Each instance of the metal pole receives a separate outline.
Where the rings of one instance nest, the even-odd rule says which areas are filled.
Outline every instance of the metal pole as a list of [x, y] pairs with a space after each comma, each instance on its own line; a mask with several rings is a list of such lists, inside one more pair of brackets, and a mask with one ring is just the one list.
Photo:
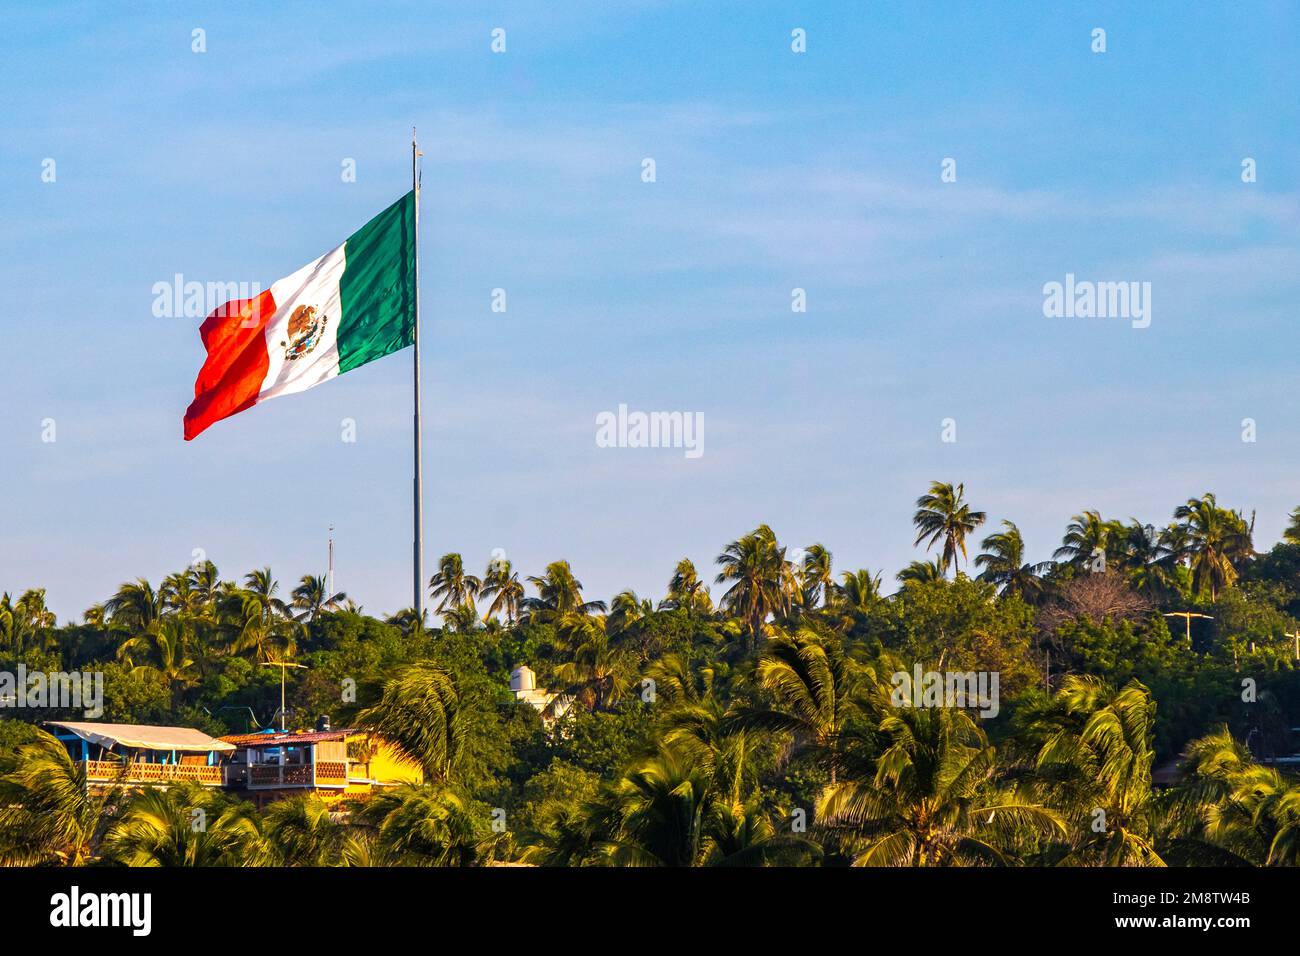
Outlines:
[[413, 553], [413, 607], [421, 627], [424, 619], [422, 542], [422, 453], [421, 430], [420, 343], [419, 298], [419, 256], [418, 249], [420, 185], [418, 175], [417, 160], [420, 155], [413, 126], [412, 135], [412, 184], [414, 197], [413, 273], [414, 277], [413, 386], [414, 391], [413, 492], [413, 516], [414, 530]]

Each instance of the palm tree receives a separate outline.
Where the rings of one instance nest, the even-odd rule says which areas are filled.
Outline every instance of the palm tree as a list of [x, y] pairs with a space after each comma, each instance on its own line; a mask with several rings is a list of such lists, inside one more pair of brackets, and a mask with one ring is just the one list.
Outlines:
[[335, 820], [328, 805], [316, 795], [305, 795], [275, 801], [264, 813], [263, 826], [275, 864], [282, 866], [331, 866], [341, 857], [345, 835], [345, 827]]
[[[878, 709], [879, 727], [889, 744], [876, 761], [874, 773], [832, 783], [821, 793], [816, 812], [821, 825], [852, 857], [854, 866], [905, 866], [1006, 865], [1014, 861], [1014, 843], [1028, 834], [1047, 838], [1064, 836], [1065, 828], [1058, 814], [1013, 791], [995, 786], [995, 751], [970, 714], [959, 708], [896, 708], [886, 705]], [[888, 695], [887, 689], [876, 687], [875, 696]]]
[[468, 604], [472, 606], [476, 600], [483, 583], [478, 577], [465, 573], [461, 555], [453, 552], [445, 554], [439, 559], [437, 572], [430, 578], [429, 587], [433, 598], [440, 600], [436, 610], [440, 614], [449, 608]]
[[339, 592], [332, 595], [328, 594], [327, 583], [324, 576], [303, 575], [299, 584], [292, 593], [292, 607], [301, 612], [294, 618], [299, 621], [315, 620], [322, 611], [334, 609], [348, 598], [345, 592]]
[[854, 695], [857, 679], [854, 666], [837, 641], [822, 638], [808, 630], [802, 630], [793, 636], [772, 638], [761, 657], [755, 673], [756, 683], [772, 695], [771, 706], [740, 709], [733, 718], [741, 727], [789, 733], [795, 737], [797, 751], [808, 754], [826, 769], [832, 782], [836, 781], [840, 748], [840, 738], [857, 709]]
[[158, 595], [165, 610], [180, 614], [195, 615], [199, 610], [201, 597], [194, 587], [191, 570], [187, 568], [183, 571], [170, 574], [164, 577], [160, 585]]
[[421, 768], [428, 780], [445, 780], [450, 776], [459, 758], [462, 746], [462, 728], [460, 696], [456, 678], [433, 660], [405, 666], [384, 684], [380, 701], [360, 713], [357, 718], [358, 726], [393, 744], [405, 761]]
[[1187, 746], [1188, 777], [1179, 787], [1177, 809], [1183, 811], [1188, 821], [1186, 832], [1173, 842], [1171, 850], [1182, 862], [1207, 865], [1294, 866], [1300, 861], [1300, 788], [1274, 768], [1256, 765], [1247, 747], [1235, 739], [1223, 724], [1217, 730]]
[[1052, 700], [1050, 708], [1035, 720], [1032, 732], [1042, 742], [1037, 754], [1038, 787], [1050, 805], [1056, 806], [1071, 822], [1072, 840], [1064, 862], [1107, 865], [1164, 865], [1153, 843], [1155, 804], [1151, 787], [1155, 703], [1147, 687], [1134, 680], [1118, 691], [1097, 677], [1073, 675], [1066, 678]]
[[396, 627], [408, 638], [417, 636], [423, 633], [426, 625], [426, 620], [423, 612], [418, 612], [413, 606], [398, 611], [385, 619], [385, 623]]
[[559, 621], [570, 615], [587, 615], [607, 610], [604, 601], [583, 602], [582, 597], [582, 584], [574, 576], [568, 562], [561, 560], [548, 565], [542, 577], [530, 576], [526, 579], [539, 591], [538, 597], [526, 597], [520, 603], [520, 607], [527, 612], [528, 619], [544, 623]]
[[110, 622], [115, 626], [138, 632], [148, 631], [165, 612], [163, 596], [156, 592], [146, 579], [140, 578], [133, 582], [124, 583], [110, 599], [104, 602], [103, 608]]
[[190, 568], [191, 586], [195, 594], [201, 614], [209, 618], [215, 618], [218, 601], [221, 595], [222, 582], [216, 565], [209, 559]]
[[1118, 521], [1102, 519], [1098, 511], [1088, 510], [1081, 514], [1073, 516], [1062, 541], [1062, 545], [1054, 551], [1053, 558], [1079, 568], [1100, 555], [1110, 560], [1118, 554], [1116, 549], [1117, 539], [1123, 528]]
[[896, 575], [896, 580], [905, 587], [921, 585], [944, 580], [945, 570], [940, 558], [928, 562], [912, 561]]
[[985, 550], [974, 559], [975, 566], [983, 568], [979, 578], [999, 588], [1003, 594], [1020, 596], [1032, 600], [1042, 593], [1042, 575], [1051, 568], [1050, 562], [1030, 563], [1025, 562], [1025, 545], [1018, 527], [1010, 520], [1002, 520], [1004, 531], [992, 534], [983, 539], [981, 547]]
[[372, 835], [373, 843], [380, 847], [386, 864], [446, 867], [479, 865], [491, 860], [497, 838], [480, 824], [467, 800], [451, 788], [444, 786], [415, 786], [410, 784], [377, 792], [354, 809], [353, 816], [357, 826]]
[[46, 605], [46, 590], [42, 588], [34, 588], [26, 591], [21, 595], [13, 607], [14, 612], [22, 619], [27, 630], [37, 632], [54, 628], [57, 623], [55, 615]]
[[264, 861], [269, 852], [260, 830], [260, 822], [251, 804], [236, 802], [199, 784], [183, 784], [167, 788], [146, 788], [133, 798], [125, 813], [108, 832], [104, 841], [105, 856], [114, 862], [135, 867], [206, 867], [255, 865]]
[[178, 617], [167, 617], [158, 622], [151, 631], [131, 637], [118, 647], [118, 658], [132, 665], [133, 672], [143, 671], [156, 673], [166, 682], [170, 690], [173, 710], [177, 707], [184, 688], [199, 682], [200, 676], [192, 655], [195, 643], [188, 621]]
[[561, 653], [567, 660], [555, 667], [555, 675], [566, 686], [566, 696], [571, 696], [589, 710], [604, 710], [616, 703], [625, 693], [630, 683], [631, 669], [626, 652], [610, 643], [605, 618], [569, 616], [559, 627]]
[[44, 730], [35, 729], [36, 739], [20, 747], [15, 756], [12, 768], [0, 776], [0, 865], [36, 865], [49, 864], [80, 866], [92, 861], [105, 831], [118, 811], [123, 791], [106, 787], [97, 791], [88, 788], [83, 764], [72, 759], [63, 743]]
[[250, 597], [259, 610], [263, 623], [269, 626], [276, 618], [291, 618], [292, 616], [287, 603], [275, 596], [280, 585], [275, 580], [269, 567], [264, 568], [250, 572], [246, 575], [243, 598], [246, 606]]
[[456, 633], [468, 634], [478, 628], [481, 622], [476, 607], [472, 604], [461, 604], [447, 609], [442, 614], [444, 625]]
[[913, 521], [918, 533], [913, 545], [920, 545], [924, 540], [927, 551], [942, 543], [940, 565], [946, 575], [948, 568], [959, 569], [959, 560], [967, 557], [965, 538], [986, 520], [985, 512], [972, 510], [964, 499], [964, 484], [954, 485], [935, 481], [931, 483], [929, 491], [917, 499]]
[[6, 592], [0, 595], [0, 645], [16, 654], [21, 654], [24, 650], [23, 645], [26, 632], [21, 618], [15, 614], [10, 594]]
[[1289, 543], [1294, 544], [1300, 544], [1300, 507], [1298, 507], [1290, 513], [1288, 525], [1282, 534], [1283, 539]]
[[809, 840], [792, 835], [780, 835], [756, 800], [737, 805], [728, 801], [718, 788], [708, 765], [675, 748], [665, 747], [631, 767], [588, 813], [588, 823], [607, 831], [598, 848], [610, 864], [624, 866], [678, 867], [763, 865], [806, 861], [821, 855]]
[[517, 621], [521, 601], [525, 595], [525, 590], [510, 562], [504, 559], [489, 562], [480, 593], [481, 598], [491, 601], [484, 615], [485, 623], [491, 616], [504, 612], [507, 622], [512, 625]]
[[857, 613], [866, 614], [880, 597], [880, 586], [881, 576], [879, 572], [872, 574], [868, 569], [860, 569], [855, 572], [844, 571], [841, 575], [841, 584], [835, 585], [836, 603], [840, 606]]
[[1207, 492], [1201, 499], [1192, 498], [1174, 511], [1174, 520], [1182, 522], [1187, 534], [1193, 590], [1199, 594], [1208, 590], [1212, 602], [1217, 600], [1219, 591], [1235, 582], [1238, 576], [1237, 565], [1244, 563], [1253, 552], [1250, 530], [1240, 513], [1219, 508], [1214, 495]]
[[764, 621], [772, 614], [788, 614], [798, 590], [793, 568], [785, 558], [785, 548], [780, 546], [772, 529], [764, 524], [751, 533], [729, 544], [715, 560], [721, 569], [714, 583], [731, 585], [720, 600], [723, 608], [746, 622], [751, 642], [756, 645], [763, 632]]
[[610, 605], [610, 612], [607, 618], [606, 627], [611, 636], [618, 636], [634, 628], [637, 623], [642, 621], [654, 613], [654, 606], [651, 600], [638, 598], [634, 591], [626, 590], [616, 595]]
[[712, 603], [709, 591], [699, 577], [693, 562], [685, 558], [678, 562], [669, 583], [667, 595], [660, 605], [664, 610], [683, 609], [691, 613], [708, 614], [712, 609]]
[[1119, 566], [1128, 576], [1131, 587], [1154, 598], [1164, 597], [1175, 588], [1174, 570], [1176, 555], [1167, 545], [1163, 534], [1150, 526], [1141, 524], [1137, 519], [1131, 518], [1129, 524], [1123, 527], [1119, 540]]
[[802, 567], [795, 569], [799, 580], [801, 592], [801, 602], [805, 608], [814, 608], [822, 601], [828, 607], [835, 597], [835, 586], [832, 571], [832, 555], [820, 542], [812, 545], [805, 551]]
[[241, 592], [240, 616], [233, 620], [234, 633], [231, 649], [236, 653], [251, 652], [258, 662], [282, 661], [294, 655], [297, 650], [297, 640], [303, 629], [303, 624], [275, 609], [277, 605], [283, 605], [276, 599], [267, 600], [267, 596], [253, 592]]

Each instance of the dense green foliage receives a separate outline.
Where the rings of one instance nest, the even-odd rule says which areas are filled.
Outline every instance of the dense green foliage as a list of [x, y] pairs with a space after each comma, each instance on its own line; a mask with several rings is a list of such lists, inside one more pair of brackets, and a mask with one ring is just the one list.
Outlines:
[[[214, 734], [250, 731], [279, 719], [280, 668], [261, 665], [288, 660], [287, 722], [308, 728], [320, 717], [379, 731], [425, 772], [426, 783], [387, 790], [335, 814], [314, 798], [283, 800], [260, 812], [227, 793], [187, 786], [99, 796], [87, 792], [80, 768], [37, 724], [74, 713], [9, 709], [0, 723], [0, 861], [166, 865], [471, 865], [512, 860], [548, 865], [1150, 865], [1164, 862], [1290, 866], [1300, 851], [1300, 791], [1271, 759], [1296, 752], [1290, 729], [1300, 705], [1300, 520], [1270, 552], [1254, 551], [1252, 524], [1208, 494], [1178, 507], [1165, 528], [1106, 519], [1093, 510], [1073, 516], [1051, 562], [1030, 563], [1019, 530], [1009, 520], [975, 544], [985, 513], [971, 509], [962, 486], [936, 483], [916, 503], [917, 542], [938, 555], [905, 568], [889, 596], [869, 569], [835, 572], [831, 553], [819, 543], [793, 553], [764, 525], [721, 549], [713, 594], [691, 561], [679, 562], [657, 602], [623, 591], [608, 602], [589, 600], [566, 561], [524, 579], [504, 560], [472, 575], [458, 554], [443, 556], [428, 587], [442, 625], [433, 628], [408, 609], [381, 621], [308, 575], [286, 596], [268, 568], [229, 582], [209, 562], [151, 582], [130, 581], [78, 623], [58, 624], [39, 589], [0, 599], [0, 671], [102, 671], [105, 721], [190, 725]], [[998, 675], [997, 713], [943, 699], [938, 706], [901, 706], [896, 675], [920, 670]], [[515, 701], [508, 678], [523, 663], [556, 695], [543, 712]]]

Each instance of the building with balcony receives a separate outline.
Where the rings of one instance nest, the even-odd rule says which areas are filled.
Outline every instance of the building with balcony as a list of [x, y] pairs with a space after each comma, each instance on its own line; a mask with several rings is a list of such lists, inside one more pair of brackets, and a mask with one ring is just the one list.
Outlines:
[[192, 728], [88, 722], [68, 722], [48, 721], [48, 725], [56, 737], [64, 743], [72, 757], [83, 764], [88, 788], [101, 789], [118, 786], [167, 785], [184, 781], [194, 781], [204, 785], [218, 787], [225, 784], [224, 768], [221, 764], [223, 756], [234, 753], [235, 747]]
[[280, 797], [310, 791], [330, 803], [344, 797], [365, 796], [380, 788], [423, 781], [421, 769], [400, 759], [393, 747], [363, 731], [353, 729], [323, 730], [302, 732], [266, 732], [227, 736], [220, 740], [234, 749], [225, 764], [227, 786], [238, 789], [260, 806]]

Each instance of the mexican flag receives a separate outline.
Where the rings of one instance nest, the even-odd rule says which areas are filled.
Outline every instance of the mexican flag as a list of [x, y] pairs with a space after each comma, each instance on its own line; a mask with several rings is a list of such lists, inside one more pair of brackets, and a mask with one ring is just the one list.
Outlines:
[[214, 423], [269, 399], [302, 391], [413, 344], [415, 307], [414, 254], [414, 191], [387, 208], [336, 248], [281, 280], [255, 298], [230, 300], [206, 318], [199, 331], [208, 355], [195, 383], [195, 397], [184, 417], [184, 439], [190, 441]]

